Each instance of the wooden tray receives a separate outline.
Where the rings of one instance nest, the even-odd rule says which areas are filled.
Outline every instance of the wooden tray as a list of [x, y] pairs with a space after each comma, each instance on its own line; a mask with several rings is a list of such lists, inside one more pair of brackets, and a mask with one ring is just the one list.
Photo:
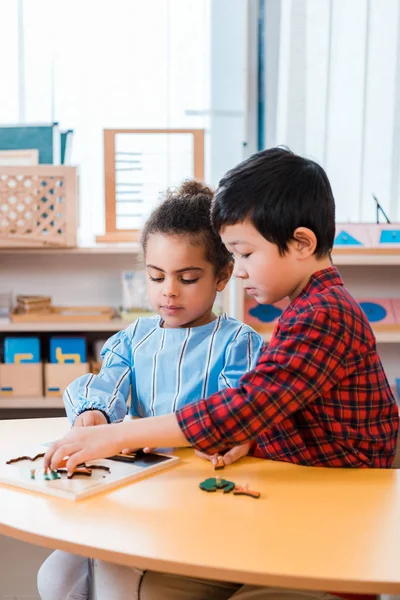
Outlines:
[[11, 321], [14, 322], [97, 322], [108, 321], [112, 319], [114, 315], [114, 308], [107, 306], [95, 306], [73, 307], [65, 306], [61, 307], [57, 306], [53, 306], [47, 311], [31, 312], [27, 313], [18, 311], [14, 309], [11, 314]]

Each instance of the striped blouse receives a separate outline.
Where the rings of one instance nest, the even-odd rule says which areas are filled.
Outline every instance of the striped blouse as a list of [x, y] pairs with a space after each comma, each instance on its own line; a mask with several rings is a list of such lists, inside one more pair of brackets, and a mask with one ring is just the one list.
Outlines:
[[122, 419], [127, 413], [127, 401], [131, 391], [129, 414], [133, 417], [144, 417], [168, 414], [194, 401], [199, 400], [227, 387], [236, 387], [241, 377], [255, 366], [263, 343], [262, 338], [250, 327], [224, 314], [206, 325], [192, 328], [162, 328], [160, 317], [140, 318], [127, 328], [111, 337], [102, 348], [102, 369], [98, 375], [87, 374], [77, 379], [68, 386], [63, 397], [68, 417], [72, 423], [78, 415], [86, 410], [95, 409], [102, 410], [112, 422]]

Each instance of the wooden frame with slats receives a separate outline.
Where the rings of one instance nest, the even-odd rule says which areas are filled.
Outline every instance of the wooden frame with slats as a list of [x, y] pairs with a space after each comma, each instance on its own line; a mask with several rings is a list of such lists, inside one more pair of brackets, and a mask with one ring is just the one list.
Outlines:
[[115, 159], [115, 136], [118, 134], [179, 134], [189, 134], [193, 135], [193, 168], [194, 178], [201, 181], [204, 181], [204, 130], [198, 129], [114, 129], [112, 130], [104, 130], [104, 160], [105, 182], [105, 234], [96, 237], [96, 242], [102, 243], [119, 242], [128, 242], [137, 241], [139, 236], [139, 230], [122, 230], [117, 228], [116, 209], [116, 182]]

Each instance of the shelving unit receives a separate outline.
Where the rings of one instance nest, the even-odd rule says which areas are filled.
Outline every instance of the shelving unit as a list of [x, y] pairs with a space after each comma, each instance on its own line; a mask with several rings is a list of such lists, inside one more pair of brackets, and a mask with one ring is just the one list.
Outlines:
[[81, 332], [116, 332], [129, 326], [132, 322], [116, 318], [109, 321], [95, 322], [44, 322], [40, 323], [36, 322], [16, 323], [0, 323], [0, 332], [8, 333], [23, 332]]
[[139, 243], [116, 243], [114, 244], [98, 244], [94, 246], [84, 246], [73, 248], [59, 248], [55, 247], [50, 249], [48, 248], [4, 248], [0, 247], [0, 254], [26, 254], [28, 251], [30, 255], [44, 256], [55, 255], [63, 255], [67, 256], [72, 255], [97, 255], [112, 254], [110, 255], [138, 254], [142, 251]]
[[[119, 306], [121, 302], [121, 271], [142, 268], [141, 251], [139, 243], [123, 243], [119, 244], [101, 244], [70, 249], [12, 248], [0, 248], [0, 290], [11, 290], [15, 293], [42, 294], [53, 296], [53, 303], [59, 305], [104, 305]], [[400, 298], [400, 249], [374, 249], [356, 248], [350, 250], [340, 249], [333, 252], [333, 262], [338, 267], [347, 287], [356, 298], [376, 297]], [[109, 321], [99, 322], [55, 323], [0, 323], [0, 339], [8, 334], [41, 333], [45, 338], [52, 333], [87, 333], [90, 340], [104, 333], [103, 339], [127, 326], [131, 323], [120, 318]], [[379, 351], [390, 382], [394, 383], [395, 377], [400, 377], [400, 326], [381, 328], [377, 325], [374, 329]], [[63, 410], [62, 398], [5, 398], [0, 398], [0, 419], [2, 410], [20, 409], [21, 414], [30, 409], [45, 410]], [[239, 319], [242, 311], [243, 297], [242, 285], [235, 287], [238, 303]], [[263, 338], [268, 342], [273, 328], [262, 331]]]

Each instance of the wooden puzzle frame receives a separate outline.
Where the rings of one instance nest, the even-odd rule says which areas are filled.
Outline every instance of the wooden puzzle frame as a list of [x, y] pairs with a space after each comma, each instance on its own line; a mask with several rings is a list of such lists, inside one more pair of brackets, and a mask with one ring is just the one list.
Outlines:
[[39, 458], [33, 462], [28, 459], [22, 462], [16, 462], [12, 464], [6, 464], [6, 462], [18, 456], [34, 457], [48, 450], [48, 444], [22, 450], [13, 456], [2, 457], [0, 461], [0, 483], [23, 489], [61, 498], [76, 501], [101, 493], [109, 491], [136, 480], [158, 472], [180, 463], [180, 457], [151, 452], [151, 457], [156, 457], [154, 461], [150, 460], [150, 454], [135, 462], [121, 462], [116, 460], [106, 459], [87, 461], [86, 465], [100, 465], [109, 467], [110, 473], [105, 475], [100, 471], [94, 471], [93, 478], [85, 477], [68, 479], [66, 476], [52, 481], [44, 481], [30, 478], [31, 469], [40, 470], [43, 464], [43, 458]]

